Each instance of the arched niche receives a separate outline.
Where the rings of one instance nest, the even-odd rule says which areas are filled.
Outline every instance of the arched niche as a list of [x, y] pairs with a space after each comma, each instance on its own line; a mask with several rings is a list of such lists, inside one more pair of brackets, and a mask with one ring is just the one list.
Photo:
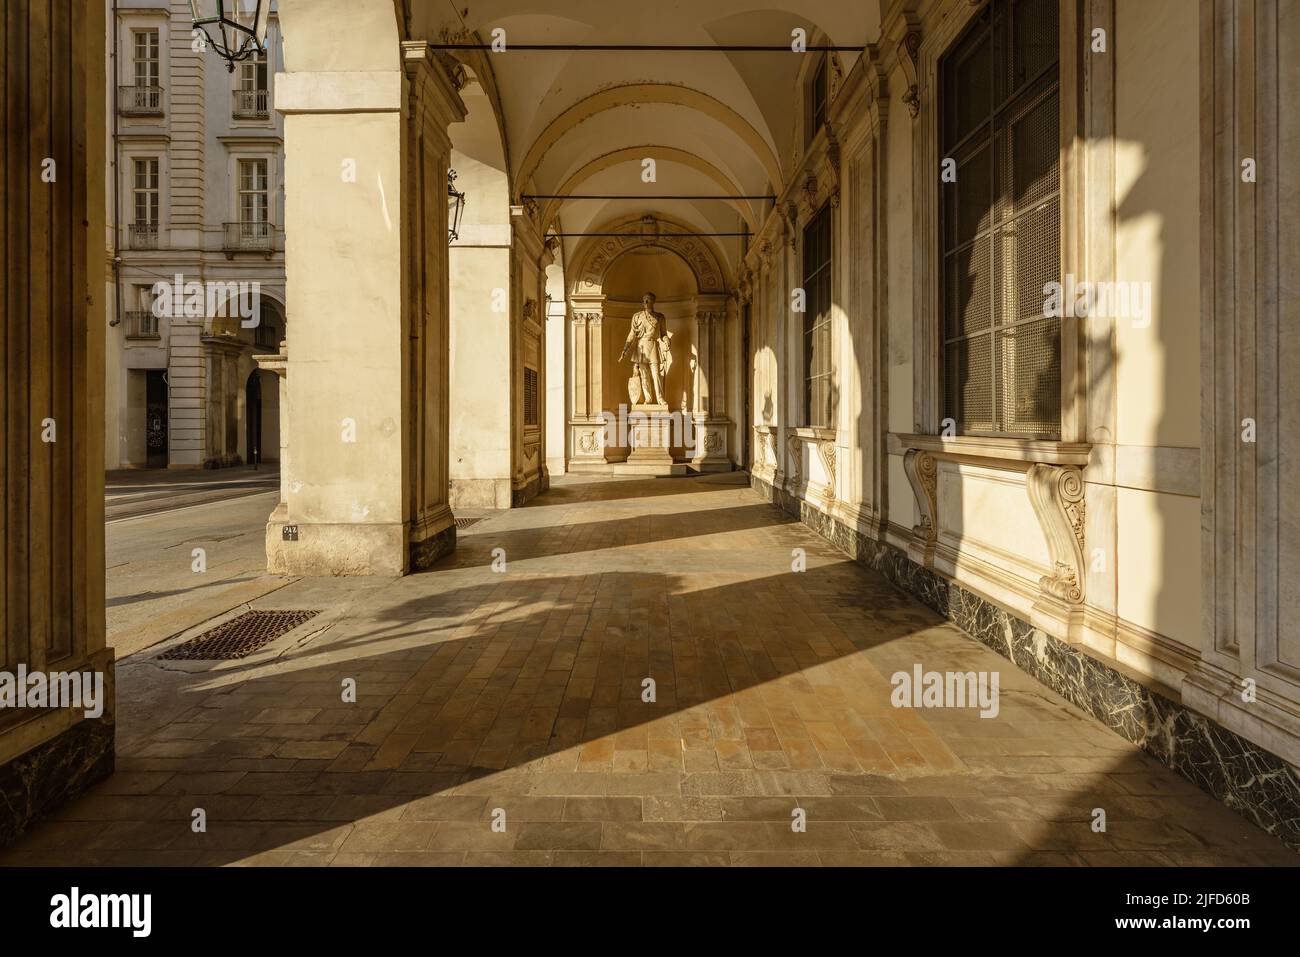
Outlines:
[[696, 305], [700, 289], [696, 275], [676, 249], [648, 244], [625, 248], [609, 265], [602, 279], [604, 336], [603, 341], [603, 408], [613, 411], [628, 400], [628, 380], [632, 374], [631, 362], [619, 359], [630, 330], [632, 316], [642, 308], [642, 298], [647, 291], [656, 294], [655, 310], [663, 314], [666, 331], [671, 333], [672, 362], [664, 386], [665, 398], [671, 410], [692, 410], [694, 406], [693, 360], [696, 334]]
[[[661, 215], [646, 215], [605, 222], [577, 247], [572, 258], [575, 268], [567, 271], [570, 321], [568, 368], [570, 409], [568, 452], [570, 468], [599, 470], [626, 458], [627, 449], [603, 445], [602, 411], [615, 412], [627, 401], [631, 364], [619, 359], [629, 331], [631, 316], [641, 308], [641, 297], [647, 290], [657, 293], [656, 310], [664, 314], [668, 330], [673, 332], [672, 361], [664, 397], [671, 411], [684, 413], [699, 422], [702, 412], [695, 393], [701, 380], [697, 372], [701, 312], [722, 317], [733, 285], [729, 269], [710, 238], [696, 234], [689, 225]], [[720, 348], [722, 325], [709, 325], [711, 350], [721, 364], [729, 361]], [[726, 439], [714, 439], [710, 447], [725, 465]], [[680, 461], [687, 450], [673, 447], [673, 456]], [[690, 457], [693, 462], [701, 455], [698, 447]]]
[[726, 293], [731, 287], [729, 274], [712, 243], [705, 237], [694, 234], [690, 226], [675, 220], [648, 215], [601, 226], [592, 231], [598, 235], [590, 237], [581, 245], [573, 260], [581, 265], [575, 272], [570, 293], [572, 297], [593, 298], [602, 296], [605, 276], [611, 265], [623, 254], [632, 249], [647, 246], [659, 247], [676, 253], [694, 274], [698, 293]]

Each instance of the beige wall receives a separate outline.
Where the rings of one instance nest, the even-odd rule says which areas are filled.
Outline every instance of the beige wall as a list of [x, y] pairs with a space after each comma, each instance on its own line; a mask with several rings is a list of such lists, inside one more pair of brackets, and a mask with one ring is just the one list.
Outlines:
[[[1167, 1], [1116, 5], [1115, 46], [1115, 140], [1116, 279], [1151, 285], [1153, 307], [1150, 325], [1116, 319], [1116, 443], [1121, 446], [1197, 449], [1200, 443], [1200, 218], [1195, 198], [1199, 189], [1199, 22], [1182, 3]], [[1158, 468], [1142, 488], [1121, 488], [1117, 501], [1118, 554], [1117, 559], [1118, 609], [1121, 618], [1194, 648], [1203, 646], [1199, 612], [1200, 586], [1199, 497], [1170, 493], [1171, 487], [1186, 488], [1167, 468]], [[1147, 456], [1161, 463], [1161, 451], [1121, 450], [1116, 454], [1131, 458]], [[1116, 484], [1124, 484], [1127, 476], [1121, 468]], [[1196, 458], [1184, 456], [1176, 461], [1195, 463]]]
[[[1185, 687], [1208, 643], [1201, 609], [1207, 565], [1202, 552], [1203, 507], [1201, 493], [1203, 250], [1200, 159], [1204, 132], [1202, 28], [1198, 9], [1178, 0], [1115, 4], [1109, 54], [1081, 61], [1062, 55], [1063, 70], [1083, 69], [1081, 123], [1098, 138], [1075, 151], [1067, 137], [1066, 162], [1087, 159], [1073, 179], [1067, 165], [1062, 199], [1067, 235], [1062, 270], [1092, 270], [1074, 278], [1150, 285], [1153, 306], [1150, 324], [1127, 317], [1091, 317], [1080, 340], [1080, 417], [1062, 428], [1089, 441], [1082, 451], [1052, 442], [1032, 455], [1014, 443], [995, 451], [969, 443], [940, 447], [931, 507], [922, 480], [909, 481], [902, 454], [915, 445], [911, 432], [937, 433], [939, 415], [929, 394], [934, 332], [937, 271], [931, 254], [936, 213], [934, 64], [978, 8], [955, 2], [922, 3], [914, 27], [895, 12], [886, 18], [878, 69], [851, 73], [831, 108], [831, 122], [850, 148], [841, 152], [838, 180], [854, 203], [878, 204], [870, 242], [843, 220], [836, 259], [853, 256], [846, 268], [873, 270], [882, 294], [859, 301], [852, 281], [837, 284], [837, 306], [849, 312], [836, 334], [841, 393], [853, 400], [833, 438], [796, 429], [801, 343], [784, 297], [800, 256], [784, 213], [796, 209], [795, 239], [814, 205], [803, 201], [804, 182], [826, 177], [816, 142], [795, 163], [785, 192], [751, 244], [753, 331], [749, 384], [755, 423], [776, 422], [775, 461], [756, 453], [754, 473], [867, 534], [890, 542], [1060, 638], [1085, 645], [1162, 684]], [[1082, 600], [1072, 605], [1039, 582], [1060, 575], [1055, 549], [1078, 544]], [[859, 141], [877, 144], [887, 187], [879, 201], [854, 190]], [[888, 504], [885, 528], [872, 528], [870, 439], [881, 427], [889, 432], [881, 487]], [[809, 450], [831, 442], [854, 474], [839, 477], [833, 501], [821, 489], [825, 460]], [[845, 339], [864, 324], [863, 309], [879, 310], [882, 349], [878, 360]], [[1065, 497], [1072, 471], [1081, 468], [1083, 508]], [[907, 30], [919, 30], [917, 62], [904, 59]], [[937, 527], [927, 550], [920, 524], [932, 506]], [[873, 372], [884, 379], [879, 397], [859, 394]], [[917, 83], [919, 108], [914, 118], [904, 96]], [[1088, 238], [1082, 253], [1069, 237], [1071, 229]], [[1077, 17], [1065, 16], [1063, 30], [1075, 30]], [[1065, 109], [1075, 88], [1065, 79]]]
[[[510, 504], [511, 457], [510, 318], [509, 280], [510, 252], [508, 247], [457, 246], [450, 249], [451, 367], [450, 443], [451, 500], [453, 507], [507, 508]], [[493, 312], [494, 290], [500, 288], [503, 311]]]

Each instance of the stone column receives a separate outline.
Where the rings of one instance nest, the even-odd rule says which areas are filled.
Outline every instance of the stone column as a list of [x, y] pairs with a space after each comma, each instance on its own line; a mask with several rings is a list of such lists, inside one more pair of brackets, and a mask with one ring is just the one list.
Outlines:
[[8, 702], [0, 711], [0, 848], [10, 843], [39, 819], [111, 772], [114, 764], [114, 654], [105, 644], [104, 553], [105, 269], [105, 5], [56, 0], [52, 3], [10, 4], [0, 22], [0, 98], [11, 105], [4, 150], [0, 150], [0, 180], [7, 184], [3, 210], [5, 239], [0, 271], [6, 306], [0, 308], [0, 424], [0, 623], [0, 672], [88, 675], [93, 698], [65, 704]]
[[[294, 434], [293, 482], [285, 488], [287, 514], [268, 525], [268, 568], [290, 574], [402, 574], [454, 544], [454, 524], [447, 501], [447, 251], [446, 212], [447, 126], [465, 114], [445, 71], [435, 66], [425, 43], [389, 51], [358, 47], [374, 57], [373, 68], [351, 72], [311, 70], [278, 74], [275, 105], [285, 116], [286, 313], [294, 317], [291, 375], [286, 378], [290, 428]], [[284, 28], [297, 44], [311, 39], [311, 18], [303, 3], [282, 6], [308, 37]]]
[[694, 446], [690, 459], [691, 467], [701, 471], [727, 471], [732, 467], [728, 453], [730, 421], [725, 414], [726, 327], [730, 304], [725, 297], [702, 297], [696, 315], [696, 363], [694, 373], [695, 407], [692, 411]]
[[280, 443], [279, 459], [280, 483], [278, 503], [268, 519], [267, 554], [278, 553], [277, 543], [281, 535], [281, 529], [287, 520], [288, 510], [286, 498], [286, 488], [294, 482], [294, 473], [290, 459], [289, 444], [289, 430], [290, 410], [287, 380], [288, 366], [287, 343], [282, 339], [278, 353], [254, 355], [254, 360], [260, 370], [273, 372], [278, 376], [280, 419], [279, 433]]
[[569, 471], [606, 471], [605, 446], [606, 421], [603, 417], [603, 343], [602, 336], [603, 296], [595, 299], [574, 299], [571, 303], [571, 337], [569, 379], [572, 388], [569, 430]]

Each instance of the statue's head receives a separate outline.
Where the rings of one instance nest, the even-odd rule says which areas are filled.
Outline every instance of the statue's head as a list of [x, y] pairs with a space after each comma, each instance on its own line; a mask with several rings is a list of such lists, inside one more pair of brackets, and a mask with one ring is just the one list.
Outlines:
[[646, 309], [652, 309], [656, 300], [655, 294], [652, 292], [648, 292], [643, 296], [642, 303]]

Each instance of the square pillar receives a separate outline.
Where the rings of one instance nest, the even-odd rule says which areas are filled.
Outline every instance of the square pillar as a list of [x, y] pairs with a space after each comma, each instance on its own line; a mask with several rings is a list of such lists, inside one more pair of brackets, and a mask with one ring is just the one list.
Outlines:
[[725, 413], [727, 349], [726, 344], [727, 315], [732, 304], [724, 297], [701, 297], [696, 316], [696, 360], [694, 374], [694, 408], [692, 412], [694, 446], [690, 460], [691, 466], [700, 471], [730, 471], [731, 465], [728, 448], [732, 424]]
[[569, 380], [572, 386], [571, 405], [572, 412], [569, 422], [569, 471], [593, 470], [608, 471], [605, 455], [606, 420], [603, 416], [603, 343], [602, 334], [603, 298], [594, 301], [574, 300], [571, 305], [571, 336]]
[[287, 424], [294, 437], [293, 467], [282, 469], [282, 506], [268, 525], [268, 570], [274, 573], [315, 575], [404, 574], [454, 546], [454, 523], [448, 503], [446, 171], [450, 148], [446, 127], [465, 116], [459, 97], [424, 43], [403, 44], [400, 69], [347, 72], [291, 72], [277, 75], [276, 106], [285, 116], [285, 249], [288, 327]]

